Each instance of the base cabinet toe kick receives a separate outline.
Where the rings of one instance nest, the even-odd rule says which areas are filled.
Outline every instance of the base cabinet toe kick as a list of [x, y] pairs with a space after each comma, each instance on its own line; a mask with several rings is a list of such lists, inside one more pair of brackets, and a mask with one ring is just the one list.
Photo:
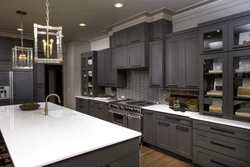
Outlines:
[[91, 167], [140, 167], [139, 143], [139, 138], [135, 138], [127, 141], [110, 146], [97, 150], [84, 154], [74, 157], [52, 164], [45, 166], [48, 167], [68, 167], [72, 166], [77, 167], [84, 167], [82, 166]]

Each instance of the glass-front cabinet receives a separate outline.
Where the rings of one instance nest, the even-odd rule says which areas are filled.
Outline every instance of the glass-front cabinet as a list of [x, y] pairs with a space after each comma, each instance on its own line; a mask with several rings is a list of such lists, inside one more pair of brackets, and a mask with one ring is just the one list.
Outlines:
[[249, 17], [244, 19], [238, 20], [238, 19], [233, 21], [229, 23], [229, 50], [244, 49], [247, 47], [250, 47], [250, 19]]
[[200, 54], [206, 54], [212, 52], [217, 52], [226, 51], [227, 49], [227, 24], [216, 24], [218, 25], [213, 25], [202, 27], [200, 28], [199, 32], [199, 36]]
[[201, 56], [201, 58], [200, 63], [202, 71], [201, 75], [201, 79], [200, 94], [200, 111], [202, 114], [213, 115], [221, 117], [227, 117], [227, 106], [226, 102], [227, 98], [227, 54], [223, 53], [219, 54], [207, 55]]
[[229, 94], [228, 99], [229, 113], [229, 117], [233, 119], [250, 120], [250, 50], [245, 50], [243, 51], [239, 51], [231, 52], [229, 53], [228, 62], [228, 92]]

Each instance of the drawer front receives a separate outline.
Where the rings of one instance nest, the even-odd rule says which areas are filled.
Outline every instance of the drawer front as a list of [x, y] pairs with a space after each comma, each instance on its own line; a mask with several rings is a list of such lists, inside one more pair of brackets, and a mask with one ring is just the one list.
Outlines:
[[90, 106], [95, 108], [99, 110], [102, 110], [104, 107], [104, 103], [102, 102], [100, 102], [92, 100], [90, 102]]
[[196, 129], [202, 130], [213, 133], [218, 134], [225, 136], [231, 137], [247, 141], [250, 141], [250, 130], [243, 129], [239, 128], [231, 127], [229, 126], [212, 123], [202, 121], [194, 120], [193, 121], [193, 128]]
[[158, 113], [156, 115], [157, 120], [158, 119], [159, 119], [171, 122], [185, 125], [190, 126], [191, 126], [191, 119], [187, 118], [188, 117], [175, 116], [166, 114]]
[[76, 98], [76, 104], [80, 104], [78, 105], [84, 104], [88, 104], [88, 99], [86, 99]]
[[77, 107], [76, 105], [76, 111], [87, 114], [89, 114], [89, 106], [87, 105], [81, 105], [83, 106], [78, 105]]
[[193, 141], [194, 145], [202, 147], [220, 153], [237, 158], [245, 161], [249, 161], [250, 162], [249, 156], [250, 154], [250, 142], [236, 139], [207, 132], [194, 129], [193, 132]]
[[237, 159], [212, 151], [204, 149], [200, 147], [194, 146], [193, 149], [193, 162], [204, 167], [249, 167], [250, 165], [250, 163]]

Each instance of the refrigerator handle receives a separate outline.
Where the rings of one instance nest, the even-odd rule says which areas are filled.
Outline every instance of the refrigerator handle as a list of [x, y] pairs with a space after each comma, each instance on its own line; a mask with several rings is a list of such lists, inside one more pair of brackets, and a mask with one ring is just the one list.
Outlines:
[[10, 103], [12, 106], [13, 102], [14, 95], [13, 84], [13, 71], [9, 71], [9, 80], [10, 84], [9, 82], [10, 86]]

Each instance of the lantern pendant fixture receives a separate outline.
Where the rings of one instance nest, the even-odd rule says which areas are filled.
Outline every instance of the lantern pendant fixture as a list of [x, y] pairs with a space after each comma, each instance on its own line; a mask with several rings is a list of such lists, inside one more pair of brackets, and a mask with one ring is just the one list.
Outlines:
[[33, 69], [33, 48], [25, 47], [24, 48], [23, 35], [24, 30], [23, 27], [23, 15], [26, 15], [27, 13], [28, 12], [19, 11], [15, 12], [20, 15], [21, 15], [21, 27], [18, 29], [21, 33], [21, 46], [14, 46], [12, 49], [12, 68], [15, 69]]
[[[54, 64], [60, 64], [63, 62], [62, 47], [62, 36], [63, 38], [62, 32], [62, 28], [61, 26], [57, 27], [53, 27], [49, 25], [49, 0], [46, 0], [46, 21], [47, 25], [46, 26], [35, 24], [34, 25], [34, 42], [35, 46], [34, 48], [35, 54], [34, 59], [35, 63]], [[39, 58], [38, 56], [39, 53]], [[42, 56], [43, 58], [40, 57]]]

